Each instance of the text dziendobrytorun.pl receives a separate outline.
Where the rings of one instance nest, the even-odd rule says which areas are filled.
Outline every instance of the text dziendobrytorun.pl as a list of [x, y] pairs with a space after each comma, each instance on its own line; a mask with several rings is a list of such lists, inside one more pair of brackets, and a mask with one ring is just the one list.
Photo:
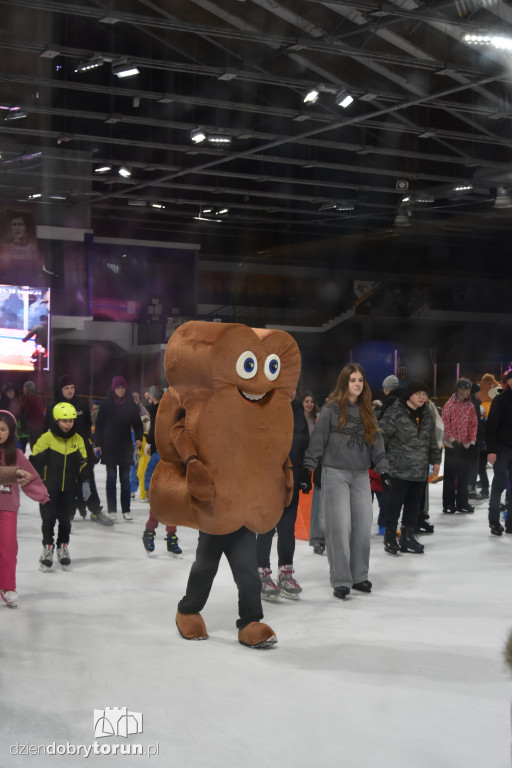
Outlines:
[[24, 744], [16, 743], [10, 746], [10, 754], [15, 755], [76, 755], [88, 758], [91, 754], [98, 755], [138, 755], [150, 757], [159, 755], [159, 744], [144, 746], [140, 744], [117, 744], [101, 743], [95, 742], [89, 745], [79, 744], [72, 744], [68, 742], [64, 744], [58, 744], [54, 742], [47, 745], [23, 743]]

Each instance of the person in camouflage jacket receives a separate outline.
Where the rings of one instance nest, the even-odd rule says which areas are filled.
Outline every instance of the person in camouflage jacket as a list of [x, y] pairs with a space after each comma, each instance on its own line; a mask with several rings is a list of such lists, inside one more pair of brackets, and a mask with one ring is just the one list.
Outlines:
[[404, 504], [403, 524], [400, 540], [400, 551], [422, 553], [424, 549], [414, 536], [414, 529], [417, 523], [422, 492], [428, 477], [429, 464], [434, 465], [434, 473], [438, 474], [442, 450], [438, 445], [435, 418], [427, 402], [427, 385], [420, 380], [412, 380], [405, 388], [403, 393], [387, 411], [379, 424], [382, 431], [389, 466], [390, 482], [387, 525], [384, 540], [385, 551], [389, 554], [396, 555], [399, 549], [396, 539], [396, 532], [401, 508]]

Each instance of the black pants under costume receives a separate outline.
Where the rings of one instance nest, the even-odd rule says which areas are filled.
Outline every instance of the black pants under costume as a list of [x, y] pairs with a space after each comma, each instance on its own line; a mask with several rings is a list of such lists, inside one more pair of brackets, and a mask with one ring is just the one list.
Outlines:
[[185, 614], [200, 613], [207, 601], [217, 572], [222, 554], [226, 554], [238, 591], [239, 618], [236, 623], [237, 628], [241, 629], [252, 622], [261, 620], [263, 616], [261, 601], [261, 582], [258, 572], [256, 560], [256, 534], [243, 527], [230, 534], [216, 535], [199, 532], [198, 544], [196, 552], [196, 558], [191, 568], [187, 585], [186, 593], [178, 605], [178, 612]]

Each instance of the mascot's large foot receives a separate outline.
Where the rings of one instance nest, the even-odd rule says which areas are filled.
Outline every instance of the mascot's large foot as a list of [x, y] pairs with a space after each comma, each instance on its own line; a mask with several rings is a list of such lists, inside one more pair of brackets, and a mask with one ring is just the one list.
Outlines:
[[251, 622], [238, 632], [238, 638], [240, 643], [251, 648], [268, 648], [277, 643], [277, 638], [273, 630], [266, 624], [258, 622]]
[[191, 640], [205, 640], [209, 637], [207, 633], [205, 624], [200, 614], [183, 614], [177, 611], [176, 618], [176, 624], [179, 632], [184, 639]]

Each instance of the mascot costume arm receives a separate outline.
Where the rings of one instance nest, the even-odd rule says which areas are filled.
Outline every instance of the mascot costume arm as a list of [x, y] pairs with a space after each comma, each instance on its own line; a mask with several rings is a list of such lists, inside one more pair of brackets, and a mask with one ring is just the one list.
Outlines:
[[184, 466], [187, 486], [192, 497], [202, 500], [209, 500], [214, 495], [213, 477], [198, 456], [198, 448], [195, 444], [191, 435], [186, 428], [186, 412], [177, 393], [173, 388], [169, 387], [162, 399], [158, 410], [162, 409], [160, 419], [156, 422], [155, 436], [161, 459], [167, 462], [176, 462], [179, 457]]

